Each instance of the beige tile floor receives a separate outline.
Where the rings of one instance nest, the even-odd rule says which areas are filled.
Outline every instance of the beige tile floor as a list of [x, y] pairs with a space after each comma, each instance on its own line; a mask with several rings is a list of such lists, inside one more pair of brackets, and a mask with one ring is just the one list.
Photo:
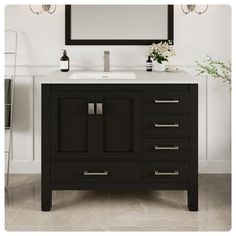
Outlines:
[[10, 185], [5, 194], [6, 199], [5, 220], [6, 230], [13, 231], [228, 231], [231, 227], [231, 175], [199, 175], [199, 212], [189, 212], [186, 205], [186, 191], [130, 191], [126, 192], [116, 191], [53, 191], [53, 206], [51, 212], [41, 212], [40, 207], [40, 175], [12, 175]]

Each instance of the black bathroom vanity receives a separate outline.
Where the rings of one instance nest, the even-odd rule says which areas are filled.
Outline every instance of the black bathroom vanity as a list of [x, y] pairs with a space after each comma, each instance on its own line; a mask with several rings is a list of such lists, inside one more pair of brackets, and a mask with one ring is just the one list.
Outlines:
[[198, 81], [186, 73], [181, 71], [176, 73], [158, 72], [148, 73], [136, 70], [136, 79], [129, 80], [107, 79], [93, 80], [69, 79], [73, 72], [64, 73], [58, 72], [53, 73], [43, 81], [41, 86], [42, 94], [42, 211], [50, 211], [52, 204], [52, 190], [59, 190], [186, 190], [188, 195], [187, 205], [190, 211], [198, 211]]

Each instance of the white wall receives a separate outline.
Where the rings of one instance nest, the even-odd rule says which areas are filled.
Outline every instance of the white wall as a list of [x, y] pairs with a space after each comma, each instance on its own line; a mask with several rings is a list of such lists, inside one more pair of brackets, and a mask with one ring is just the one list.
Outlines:
[[[58, 6], [56, 12], [52, 15], [47, 14], [35, 15], [30, 12], [27, 5], [6, 6], [6, 28], [17, 30], [19, 34], [18, 60], [16, 92], [16, 99], [14, 129], [14, 159], [12, 162], [12, 171], [17, 172], [35, 172], [40, 171], [40, 102], [39, 79], [38, 75], [45, 75], [53, 70], [58, 69], [58, 63], [61, 56], [61, 49], [66, 48], [71, 61], [72, 67], [76, 68], [91, 69], [102, 69], [103, 63], [103, 50], [110, 50], [111, 54], [111, 68], [119, 68], [140, 69], [144, 68], [145, 62], [145, 54], [147, 47], [143, 46], [64, 46], [64, 6]], [[207, 13], [200, 16], [192, 14], [186, 15], [181, 12], [180, 6], [175, 6], [175, 47], [177, 54], [176, 58], [171, 59], [169, 63], [178, 65], [184, 68], [192, 74], [195, 74], [195, 60], [203, 60], [207, 54], [215, 58], [226, 61], [231, 59], [231, 10], [229, 6], [222, 6], [210, 5]], [[205, 173], [226, 173], [230, 171], [230, 93], [223, 83], [211, 80], [207, 83], [205, 78], [202, 78], [199, 87], [199, 150], [200, 172]], [[7, 39], [6, 46], [10, 47], [12, 41]], [[10, 64], [10, 58], [6, 58], [6, 64]], [[36, 133], [33, 140], [33, 128]], [[34, 102], [35, 108], [33, 114], [33, 104]], [[34, 83], [33, 87], [33, 76], [35, 76]], [[7, 73], [10, 68], [7, 66]], [[206, 107], [208, 111], [206, 114]]]

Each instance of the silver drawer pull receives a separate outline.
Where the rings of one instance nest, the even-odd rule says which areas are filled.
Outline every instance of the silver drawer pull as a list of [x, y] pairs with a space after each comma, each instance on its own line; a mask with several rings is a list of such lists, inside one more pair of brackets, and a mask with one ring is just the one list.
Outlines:
[[86, 175], [90, 175], [99, 176], [97, 175], [101, 176], [105, 176], [108, 175], [108, 171], [98, 172], [94, 172], [84, 171], [84, 173], [82, 174]]
[[169, 127], [171, 128], [174, 127], [172, 128], [179, 127], [179, 124], [178, 123], [170, 124], [160, 124], [156, 123], [153, 125], [157, 128], [164, 128]]
[[161, 176], [165, 176], [169, 175], [167, 176], [172, 175], [179, 175], [179, 171], [169, 172], [160, 172], [156, 170], [155, 171], [155, 175]]
[[179, 150], [179, 146], [155, 146], [155, 150]]
[[175, 99], [177, 100], [160, 100], [156, 99], [155, 98], [154, 103], [179, 103], [179, 100]]
[[95, 114], [95, 104], [93, 103], [88, 103], [88, 114], [91, 115]]

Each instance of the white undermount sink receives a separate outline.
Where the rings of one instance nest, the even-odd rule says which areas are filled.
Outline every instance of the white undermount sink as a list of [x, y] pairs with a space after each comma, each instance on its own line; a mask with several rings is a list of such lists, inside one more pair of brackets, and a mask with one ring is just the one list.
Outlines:
[[75, 72], [68, 78], [71, 79], [136, 79], [136, 76], [134, 72]]

